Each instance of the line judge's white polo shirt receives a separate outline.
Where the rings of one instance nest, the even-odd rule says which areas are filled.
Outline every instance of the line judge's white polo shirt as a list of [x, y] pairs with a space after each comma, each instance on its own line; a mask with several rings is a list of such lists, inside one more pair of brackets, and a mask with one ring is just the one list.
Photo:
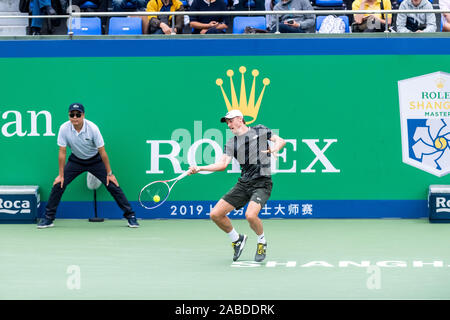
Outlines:
[[85, 160], [91, 158], [97, 154], [99, 148], [104, 146], [104, 141], [99, 129], [94, 123], [88, 120], [84, 119], [83, 126], [80, 132], [77, 132], [69, 120], [62, 124], [59, 130], [57, 141], [58, 146], [63, 147], [69, 147], [74, 155], [78, 158]]

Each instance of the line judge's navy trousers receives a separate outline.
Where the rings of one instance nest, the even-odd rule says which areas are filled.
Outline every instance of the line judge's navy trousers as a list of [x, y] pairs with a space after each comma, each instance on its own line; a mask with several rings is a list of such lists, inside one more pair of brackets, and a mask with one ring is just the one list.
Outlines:
[[124, 213], [124, 217], [127, 218], [135, 214], [132, 209], [121, 188], [110, 182], [108, 186], [106, 186], [107, 174], [105, 166], [99, 154], [87, 160], [79, 159], [71, 153], [64, 169], [64, 183], [62, 189], [59, 183], [55, 184], [52, 189], [46, 208], [46, 212], [45, 214], [48, 219], [54, 220], [56, 215], [56, 211], [66, 187], [78, 176], [82, 173], [88, 171], [96, 177], [103, 183], [118, 205]]

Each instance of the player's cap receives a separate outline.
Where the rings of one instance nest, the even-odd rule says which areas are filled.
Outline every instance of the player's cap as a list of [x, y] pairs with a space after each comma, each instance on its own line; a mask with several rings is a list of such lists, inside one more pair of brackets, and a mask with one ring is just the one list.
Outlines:
[[82, 104], [78, 103], [72, 103], [69, 107], [69, 112], [74, 111], [80, 111], [81, 113], [85, 113], [84, 106]]
[[234, 109], [230, 111], [223, 117], [222, 117], [220, 121], [222, 122], [226, 122], [226, 119], [231, 119], [239, 116], [242, 117], [244, 117], [243, 116], [242, 112], [236, 109]]

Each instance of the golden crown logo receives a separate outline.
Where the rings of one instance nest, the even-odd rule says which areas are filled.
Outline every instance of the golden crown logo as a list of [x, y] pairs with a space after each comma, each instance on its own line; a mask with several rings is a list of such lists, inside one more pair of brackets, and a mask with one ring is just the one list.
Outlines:
[[223, 88], [223, 81], [220, 77], [216, 80], [216, 84], [220, 87], [228, 110], [229, 111], [236, 109], [240, 110], [245, 117], [250, 117], [250, 120], [246, 119], [245, 120], [247, 124], [253, 123], [256, 119], [259, 111], [266, 86], [270, 85], [270, 81], [267, 77], [263, 79], [263, 87], [256, 103], [255, 102], [256, 79], [259, 75], [259, 70], [253, 70], [252, 72], [253, 80], [249, 98], [247, 101], [247, 96], [245, 82], [245, 74], [247, 70], [243, 65], [238, 69], [241, 74], [241, 84], [239, 102], [236, 92], [233, 80], [234, 73], [233, 70], [228, 70], [226, 74], [230, 78], [231, 104]]
[[436, 85], [438, 89], [442, 89], [444, 86], [445, 80], [441, 78], [438, 78], [436, 81]]

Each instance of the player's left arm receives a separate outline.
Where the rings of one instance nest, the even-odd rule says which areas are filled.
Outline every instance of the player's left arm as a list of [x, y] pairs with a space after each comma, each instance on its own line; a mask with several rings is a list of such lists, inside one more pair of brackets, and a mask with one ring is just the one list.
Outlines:
[[104, 146], [99, 148], [98, 149], [99, 153], [105, 166], [107, 173], [107, 178], [106, 185], [108, 186], [110, 181], [114, 183], [117, 186], [119, 186], [118, 182], [116, 178], [112, 172], [110, 164], [108, 155], [107, 154]]
[[269, 140], [273, 142], [273, 145], [268, 147], [268, 150], [263, 151], [261, 152], [268, 153], [272, 153], [276, 154], [279, 151], [286, 145], [286, 141], [282, 138], [277, 135], [272, 135], [270, 139]]

